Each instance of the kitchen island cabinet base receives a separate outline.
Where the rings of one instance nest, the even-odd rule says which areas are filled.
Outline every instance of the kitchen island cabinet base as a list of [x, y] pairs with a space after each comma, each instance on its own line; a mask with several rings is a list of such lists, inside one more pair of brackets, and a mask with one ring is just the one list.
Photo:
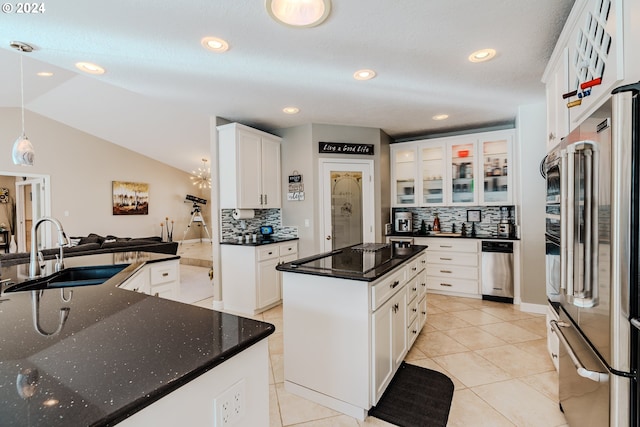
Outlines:
[[233, 425], [264, 427], [269, 426], [269, 386], [268, 382], [269, 370], [268, 341], [265, 339], [248, 348], [138, 412], [120, 422], [117, 426], [128, 427], [153, 426], [174, 426], [181, 425], [218, 426], [224, 425], [216, 412], [216, 398], [242, 380], [244, 383], [243, 389], [244, 400], [243, 405], [244, 413]]
[[368, 414], [368, 410], [359, 407], [332, 397], [327, 395], [289, 381], [285, 380], [284, 385], [286, 391], [334, 410], [354, 418], [361, 421], [364, 421]]

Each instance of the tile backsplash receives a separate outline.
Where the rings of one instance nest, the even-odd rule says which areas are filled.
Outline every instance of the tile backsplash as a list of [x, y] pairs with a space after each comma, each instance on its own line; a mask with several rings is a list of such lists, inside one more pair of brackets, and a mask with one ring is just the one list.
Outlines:
[[[237, 220], [232, 217], [233, 209], [221, 209], [221, 241], [234, 240], [238, 234], [256, 233], [260, 235], [260, 226], [265, 225], [272, 225], [275, 237], [282, 238], [297, 237], [297, 227], [286, 227], [282, 226], [282, 218], [280, 209], [255, 209], [255, 215], [253, 219]], [[247, 227], [243, 229], [241, 225], [243, 221]]]
[[[496, 206], [488, 207], [484, 206], [480, 207], [468, 207], [432, 207], [410, 208], [393, 208], [392, 213], [399, 211], [406, 211], [412, 213], [412, 223], [414, 231], [419, 231], [423, 220], [424, 220], [426, 225], [433, 225], [434, 215], [437, 212], [440, 219], [441, 230], [445, 232], [450, 232], [454, 223], [459, 233], [462, 223], [466, 224], [466, 227], [469, 233], [471, 229], [471, 223], [467, 221], [467, 210], [481, 210], [481, 221], [475, 223], [476, 233], [479, 235], [494, 235], [497, 231], [497, 225], [500, 220], [500, 207]], [[514, 206], [510, 206], [513, 220], [516, 224], [516, 212]]]

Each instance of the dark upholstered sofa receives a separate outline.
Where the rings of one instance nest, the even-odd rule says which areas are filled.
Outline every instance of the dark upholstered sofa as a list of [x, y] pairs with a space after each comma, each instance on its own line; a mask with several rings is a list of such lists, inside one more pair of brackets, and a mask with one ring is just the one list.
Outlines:
[[[71, 237], [70, 239], [72, 246], [63, 248], [64, 257], [120, 252], [141, 251], [170, 254], [176, 255], [178, 247], [178, 242], [163, 242], [160, 237], [149, 237], [137, 238], [106, 236], [101, 236], [93, 233], [83, 237]], [[29, 259], [30, 254], [25, 252], [13, 253], [0, 254], [0, 263], [5, 265], [20, 264]], [[45, 259], [53, 259], [59, 252], [59, 247], [41, 250]]]

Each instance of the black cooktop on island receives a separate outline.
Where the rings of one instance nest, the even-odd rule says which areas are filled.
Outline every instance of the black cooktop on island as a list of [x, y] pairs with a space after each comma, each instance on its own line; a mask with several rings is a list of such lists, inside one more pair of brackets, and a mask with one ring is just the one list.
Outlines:
[[377, 279], [396, 266], [421, 252], [426, 246], [406, 244], [401, 247], [391, 244], [363, 243], [300, 259], [278, 266], [278, 270], [283, 271], [336, 277], [369, 281]]

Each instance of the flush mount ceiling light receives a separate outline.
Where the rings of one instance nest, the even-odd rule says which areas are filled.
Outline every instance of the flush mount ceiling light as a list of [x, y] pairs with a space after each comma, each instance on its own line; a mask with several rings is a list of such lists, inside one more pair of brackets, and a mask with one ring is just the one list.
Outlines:
[[299, 113], [299, 108], [295, 107], [284, 107], [282, 111], [286, 114], [292, 115], [295, 114]]
[[362, 81], [373, 79], [376, 75], [376, 72], [372, 70], [368, 69], [357, 70], [353, 75], [354, 79]]
[[493, 49], [482, 49], [477, 51], [476, 51], [469, 55], [468, 60], [471, 62], [483, 62], [487, 61], [491, 59], [496, 56], [496, 51]]
[[202, 159], [203, 165], [196, 170], [192, 171], [193, 176], [190, 177], [192, 184], [200, 189], [211, 188], [211, 174], [210, 167], [207, 167], [207, 159], [204, 158]]
[[[21, 98], [21, 107], [22, 133], [16, 140], [13, 145], [12, 152], [12, 157], [13, 163], [17, 165], [32, 166], [34, 162], [35, 153], [32, 145], [25, 133], [24, 106], [24, 89], [23, 66], [23, 56], [20, 54], [20, 76]], [[14, 41], [10, 43], [11, 47], [23, 53], [28, 53], [33, 51], [32, 47], [26, 43]]]
[[432, 116], [432, 119], [435, 120], [439, 121], [440, 120], [444, 120], [448, 118], [449, 116], [446, 114], [440, 114]]
[[54, 73], [50, 72], [42, 71], [44, 72], [39, 72], [38, 71], [37, 76], [42, 77], [50, 77], [54, 75], [52, 74]]
[[283, 24], [294, 27], [314, 27], [326, 20], [330, 13], [331, 7], [331, 0], [266, 0], [265, 4], [268, 14], [275, 20]]
[[75, 65], [78, 69], [89, 74], [100, 75], [105, 73], [105, 69], [93, 63], [85, 62], [79, 62], [75, 64]]
[[226, 52], [229, 48], [228, 42], [220, 38], [214, 37], [206, 37], [201, 40], [202, 46], [209, 50], [217, 53], [221, 53]]

